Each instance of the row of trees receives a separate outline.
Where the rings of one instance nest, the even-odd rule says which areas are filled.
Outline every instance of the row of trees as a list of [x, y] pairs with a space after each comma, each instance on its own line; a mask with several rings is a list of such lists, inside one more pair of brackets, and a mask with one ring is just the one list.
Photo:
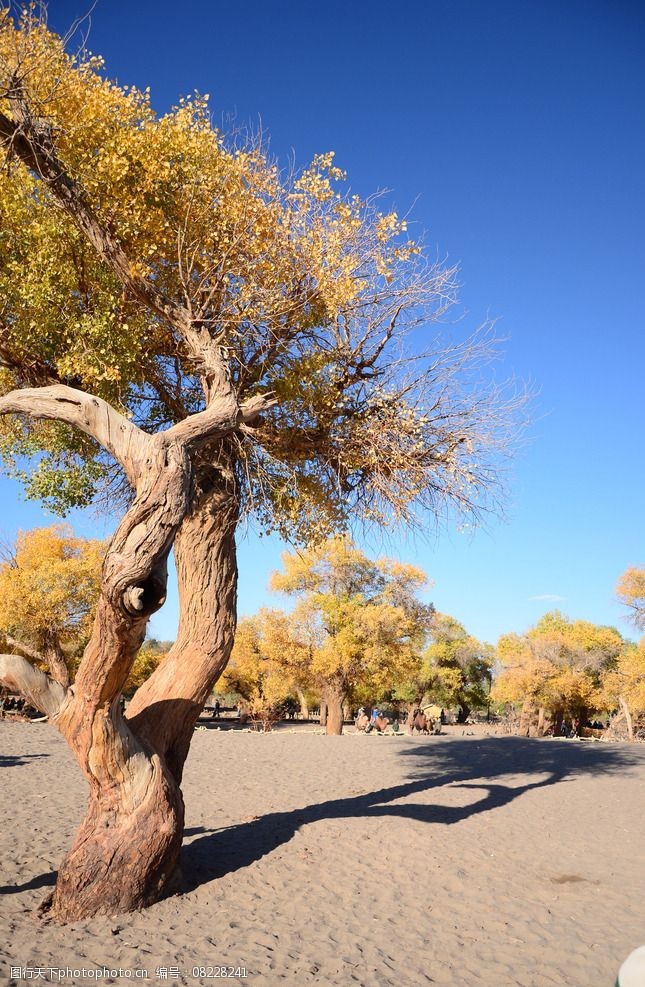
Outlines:
[[[634, 717], [645, 712], [645, 637], [638, 645], [625, 639], [616, 629], [570, 619], [557, 612], [548, 613], [526, 633], [502, 635], [495, 649], [474, 639], [455, 618], [438, 612], [418, 596], [428, 583], [422, 570], [387, 558], [372, 561], [347, 537], [336, 536], [314, 547], [283, 556], [283, 569], [272, 576], [271, 588], [296, 599], [291, 612], [268, 608], [239, 622], [232, 659], [217, 684], [219, 693], [233, 693], [256, 719], [271, 721], [289, 700], [297, 700], [305, 717], [312, 703], [325, 708], [327, 734], [340, 733], [349, 708], [383, 702], [412, 707], [425, 700], [455, 710], [460, 720], [481, 707], [518, 711], [519, 732], [540, 735], [551, 729], [558, 734], [564, 721], [579, 728], [592, 716], [618, 711], [631, 738], [634, 734]], [[56, 526], [19, 534], [15, 547], [5, 547], [0, 573], [0, 631], [6, 643], [49, 672], [55, 680], [67, 686], [73, 678], [89, 634], [99, 592], [100, 567], [106, 550], [102, 542], [73, 537], [71, 530]], [[129, 695], [146, 681], [172, 647], [172, 642], [147, 641], [140, 651], [123, 690]], [[618, 593], [640, 622], [644, 597], [635, 591], [643, 585], [644, 570], [630, 568], [619, 580]]]
[[338, 536], [314, 548], [283, 556], [283, 570], [273, 575], [272, 588], [295, 597], [296, 603], [291, 613], [264, 609], [255, 616], [240, 621], [231, 661], [217, 687], [240, 695], [254, 715], [267, 718], [291, 696], [297, 696], [303, 711], [312, 700], [324, 707], [327, 734], [341, 734], [348, 707], [387, 701], [415, 705], [428, 695], [442, 705], [459, 708], [462, 718], [483, 701], [491, 673], [491, 649], [470, 637], [459, 623], [420, 600], [418, 593], [428, 582], [422, 570], [390, 559], [370, 560], [349, 538]]
[[[297, 696], [304, 710], [310, 697], [327, 707], [327, 733], [341, 732], [344, 706], [388, 702], [416, 705], [425, 700], [456, 710], [461, 721], [473, 710], [493, 707], [498, 713], [518, 712], [517, 729], [523, 734], [560, 733], [564, 722], [577, 732], [591, 717], [619, 712], [630, 738], [634, 736], [634, 717], [645, 712], [645, 638], [638, 645], [624, 638], [616, 629], [570, 619], [556, 611], [547, 614], [527, 633], [502, 635], [495, 649], [474, 639], [453, 617], [435, 612], [433, 606], [421, 604], [415, 594], [426, 582], [421, 572], [388, 560], [372, 563], [346, 539], [337, 538], [316, 549], [284, 557], [284, 571], [273, 575], [272, 587], [295, 595], [298, 601], [291, 614], [269, 609], [242, 621], [230, 663], [219, 685], [241, 697], [254, 715], [268, 717], [290, 697]], [[627, 580], [632, 588], [642, 570], [630, 569], [617, 587], [622, 600]], [[631, 608], [641, 606], [631, 593]]]

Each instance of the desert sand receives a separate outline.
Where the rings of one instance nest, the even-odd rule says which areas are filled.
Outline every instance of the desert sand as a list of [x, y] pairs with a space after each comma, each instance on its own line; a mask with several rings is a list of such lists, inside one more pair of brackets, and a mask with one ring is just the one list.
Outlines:
[[[227, 981], [247, 985], [450, 985], [454, 987], [526, 987], [612, 985], [622, 959], [645, 940], [645, 829], [643, 822], [645, 747], [564, 740], [530, 740], [457, 731], [438, 737], [353, 735], [327, 738], [309, 728], [266, 734], [198, 728], [185, 772], [186, 830], [180, 891], [144, 912], [77, 923], [63, 928], [41, 922], [36, 913], [83, 812], [87, 786], [63, 741], [47, 723], [1, 724], [0, 734], [3, 794], [0, 948], [3, 981], [22, 986], [40, 970], [39, 982], [217, 984], [216, 967], [245, 968], [247, 976], [228, 976]], [[109, 974], [95, 981], [95, 970]]]

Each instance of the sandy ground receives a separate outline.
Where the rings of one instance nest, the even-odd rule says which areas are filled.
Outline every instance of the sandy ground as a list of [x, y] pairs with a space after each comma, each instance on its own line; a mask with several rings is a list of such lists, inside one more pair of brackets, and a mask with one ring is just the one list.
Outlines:
[[86, 802], [86, 786], [63, 740], [46, 724], [1, 724], [2, 778], [0, 968], [3, 981], [22, 986], [28, 981], [93, 984], [96, 969], [122, 970], [122, 976], [103, 976], [102, 983], [216, 984], [219, 966], [245, 967], [247, 976], [229, 976], [227, 981], [249, 985], [440, 985], [612, 987], [620, 963], [633, 948], [645, 942], [645, 829], [643, 822], [645, 747], [490, 736], [399, 737], [351, 735], [331, 739], [312, 732], [284, 730], [267, 735], [205, 729], [196, 732], [185, 775], [187, 829], [183, 857], [183, 891], [142, 913], [58, 927], [39, 921], [35, 910], [52, 883], [57, 863], [70, 843]]

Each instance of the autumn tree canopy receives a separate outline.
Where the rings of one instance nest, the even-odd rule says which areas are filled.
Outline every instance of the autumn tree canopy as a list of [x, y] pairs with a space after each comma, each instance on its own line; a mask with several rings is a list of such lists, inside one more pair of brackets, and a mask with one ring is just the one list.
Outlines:
[[628, 608], [632, 622], [637, 629], [641, 631], [645, 630], [645, 567], [631, 566], [623, 573], [618, 582], [616, 592], [619, 600]]
[[71, 666], [89, 637], [94, 609], [99, 596], [100, 572], [105, 546], [102, 542], [74, 537], [70, 528], [60, 525], [19, 533], [15, 546], [5, 553], [6, 557], [0, 564], [0, 634], [6, 646], [14, 648], [31, 660], [47, 668], [52, 678], [65, 686], [69, 685]]
[[557, 733], [564, 717], [580, 726], [593, 710], [598, 709], [599, 691], [604, 675], [614, 667], [626, 644], [616, 629], [580, 620], [573, 621], [556, 610], [545, 615], [524, 635], [508, 634], [499, 639], [496, 654], [504, 668], [495, 685], [492, 693], [498, 701], [516, 703], [522, 706], [523, 716], [522, 730], [543, 729], [547, 718], [554, 724]]
[[283, 554], [283, 570], [274, 574], [271, 581], [272, 588], [295, 596], [298, 601], [289, 621], [292, 631], [293, 646], [284, 650], [285, 655], [300, 661], [300, 674], [316, 689], [327, 704], [327, 734], [342, 733], [343, 705], [347, 699], [354, 699], [356, 689], [376, 697], [392, 689], [395, 681], [409, 673], [423, 644], [433, 608], [419, 599], [418, 594], [427, 581], [424, 573], [412, 566], [385, 558], [373, 562], [346, 536], [336, 536], [325, 543], [303, 551]]
[[[90, 785], [90, 806], [75, 843], [59, 870], [52, 905], [54, 917], [65, 920], [145, 905], [161, 894], [177, 864], [183, 824], [181, 777], [196, 718], [229, 657], [234, 637], [236, 588], [235, 530], [242, 511], [253, 511], [261, 528], [305, 542], [347, 527], [351, 518], [371, 524], [436, 519], [453, 509], [470, 516], [495, 503], [500, 462], [513, 436], [518, 400], [506, 400], [486, 372], [491, 349], [487, 335], [441, 346], [430, 326], [455, 299], [455, 271], [428, 261], [397, 215], [349, 192], [332, 153], [324, 153], [299, 172], [283, 172], [262, 147], [214, 129], [205, 94], [180, 99], [167, 113], [156, 114], [148, 92], [109, 81], [100, 57], [72, 50], [29, 10], [16, 20], [5, 7], [0, 14], [0, 141], [4, 156], [0, 198], [0, 452], [7, 469], [24, 477], [28, 492], [63, 512], [108, 491], [112, 507], [118, 492], [124, 513], [106, 554], [95, 623], [72, 691], [42, 675], [17, 654], [0, 657], [0, 677], [45, 711], [69, 742]], [[177, 642], [137, 691], [123, 720], [117, 702], [145, 636], [147, 619], [166, 600], [167, 558], [172, 547], [176, 556], [181, 613]]]

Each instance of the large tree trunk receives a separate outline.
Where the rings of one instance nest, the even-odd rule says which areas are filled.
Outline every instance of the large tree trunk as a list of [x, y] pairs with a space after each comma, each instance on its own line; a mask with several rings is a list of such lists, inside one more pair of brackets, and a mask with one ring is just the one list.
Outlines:
[[326, 686], [323, 693], [326, 706], [326, 735], [342, 735], [344, 718], [343, 713], [343, 706], [345, 698], [345, 692], [341, 685], [334, 683]]
[[534, 698], [527, 698], [523, 703], [520, 715], [519, 730], [519, 735], [527, 737], [533, 735], [535, 731], [537, 719], [537, 708]]
[[176, 781], [180, 783], [195, 724], [214, 686], [227, 664], [232, 649], [236, 627], [237, 573], [235, 530], [239, 513], [238, 493], [232, 473], [217, 474], [214, 470], [201, 483], [193, 510], [183, 523], [177, 535], [174, 548], [179, 590], [180, 618], [177, 638], [169, 653], [152, 675], [137, 691], [128, 706], [127, 719], [135, 733], [151, 748], [162, 753]]
[[[237, 498], [212, 479], [210, 487], [199, 491], [196, 505], [179, 529], [175, 543], [181, 613], [177, 642], [165, 660], [134, 696], [125, 721], [118, 706], [121, 683], [112, 681], [108, 701], [101, 702], [95, 685], [88, 680], [88, 655], [87, 651], [75, 685], [80, 695], [97, 694], [97, 708], [91, 720], [73, 700], [55, 720], [73, 748], [90, 783], [90, 805], [74, 844], [61, 866], [51, 905], [54, 918], [65, 921], [141, 908], [159, 899], [177, 867], [183, 832], [183, 802], [179, 786], [196, 719], [228, 659], [232, 647], [235, 625], [236, 575], [234, 532], [237, 515]], [[102, 654], [105, 667], [118, 668], [130, 663], [145, 633], [145, 620], [135, 629], [118, 620], [107, 603], [100, 606], [89, 651], [97, 651], [89, 665], [95, 669]]]
[[119, 702], [115, 701], [93, 724], [92, 761], [100, 765], [98, 772], [94, 767], [89, 807], [73, 845], [60, 866], [51, 904], [52, 915], [57, 921], [68, 922], [99, 914], [113, 914], [143, 907], [157, 901], [176, 869], [182, 840], [184, 813], [181, 792], [160, 756], [143, 748], [122, 719]]

